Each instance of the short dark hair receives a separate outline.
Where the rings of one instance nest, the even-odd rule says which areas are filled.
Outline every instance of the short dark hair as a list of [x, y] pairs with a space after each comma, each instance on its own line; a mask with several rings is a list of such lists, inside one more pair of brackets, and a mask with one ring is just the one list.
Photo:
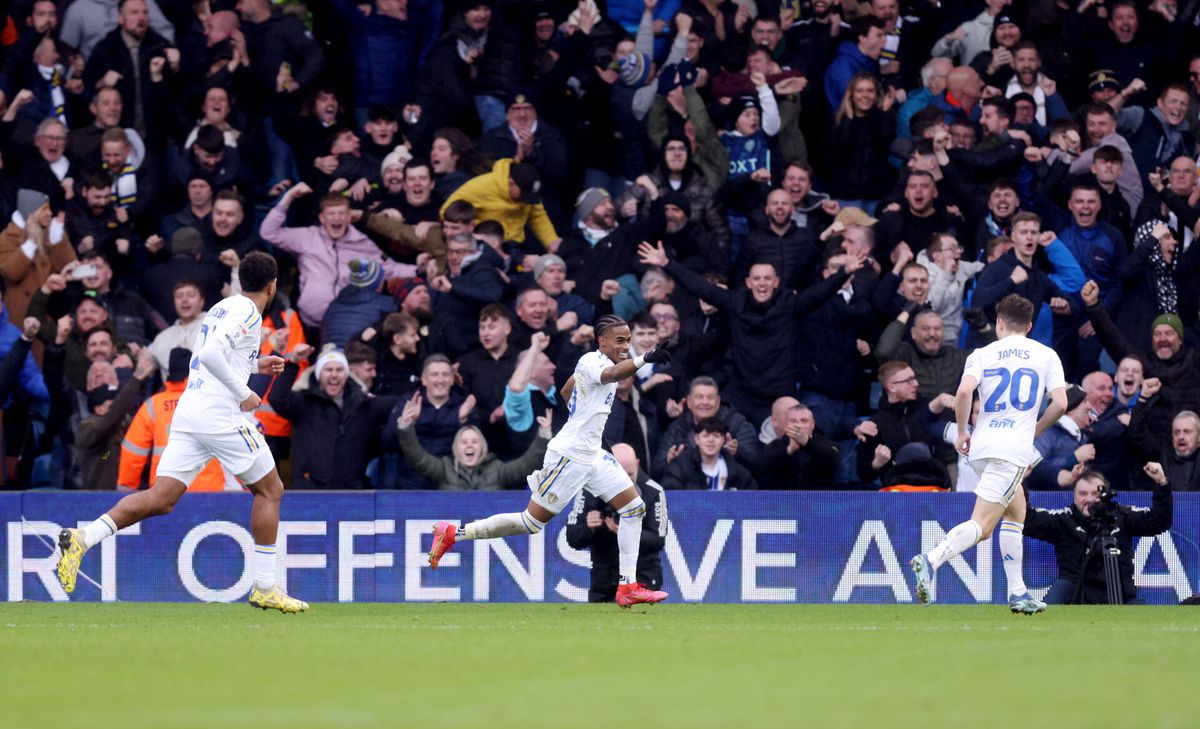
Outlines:
[[367, 120], [373, 122], [395, 122], [399, 120], [396, 111], [390, 107], [385, 105], [376, 104], [368, 107], [367, 112]]
[[476, 235], [498, 237], [503, 240], [505, 236], [505, 232], [502, 224], [497, 221], [488, 219], [478, 222], [475, 226], [473, 231]]
[[246, 209], [246, 202], [244, 197], [234, 190], [226, 189], [218, 191], [214, 198], [214, 204], [219, 201], [232, 201], [238, 203], [244, 213]]
[[1014, 107], [1012, 102], [1005, 98], [1001, 97], [992, 97], [982, 101], [982, 106], [990, 106], [994, 109], [996, 114], [1007, 121], [1011, 122], [1014, 116]]
[[278, 269], [275, 259], [270, 255], [260, 251], [252, 251], [242, 258], [238, 271], [239, 280], [243, 292], [252, 293], [262, 292], [267, 289], [269, 285], [277, 279]]
[[224, 133], [220, 129], [213, 125], [205, 124], [198, 129], [194, 145], [198, 148], [209, 154], [215, 155], [224, 151], [225, 145]]
[[991, 194], [999, 190], [1004, 189], [1009, 190], [1015, 193], [1018, 191], [1016, 185], [1011, 181], [1004, 178], [1000, 178], [991, 183], [987, 189], [986, 197], [990, 198]]
[[1102, 145], [1095, 150], [1094, 157], [1094, 161], [1117, 162], [1124, 163], [1124, 158], [1122, 152], [1116, 147], [1112, 145]]
[[448, 204], [443, 212], [442, 217], [443, 221], [461, 223], [473, 223], [477, 216], [477, 209], [470, 201], [459, 199]]
[[715, 417], [705, 417], [697, 420], [694, 424], [694, 431], [696, 434], [705, 433], [717, 433], [723, 436], [729, 433], [729, 429], [726, 423]]
[[651, 314], [647, 311], [640, 313], [630, 320], [630, 324], [631, 330], [640, 328], [643, 329], [657, 329], [657, 322]]
[[[95, 335], [99, 333], [106, 334], [115, 346], [116, 342], [116, 338], [111, 331], [103, 326], [99, 326], [94, 329], [86, 333], [84, 337], [84, 341], [85, 345]], [[94, 299], [85, 298], [80, 301], [91, 300], [96, 303]]]
[[111, 189], [112, 185], [112, 178], [104, 172], [98, 170], [94, 170], [85, 173], [81, 178], [82, 189]]
[[914, 138], [912, 144], [909, 155], [910, 159], [917, 155], [926, 156], [931, 156], [935, 154], [935, 148], [932, 140], [927, 138]]
[[624, 319], [614, 314], [606, 314], [597, 319], [594, 329], [595, 335], [598, 338], [605, 335], [609, 330], [628, 325]]
[[1022, 329], [1032, 324], [1034, 313], [1034, 306], [1029, 300], [1016, 294], [1008, 294], [996, 306], [996, 314], [998, 319], [1002, 319], [1009, 325], [1015, 328]]
[[872, 28], [887, 29], [884, 21], [873, 15], [867, 15], [856, 18], [852, 24], [851, 30], [856, 43], [860, 38], [867, 37]]
[[926, 130], [929, 128], [945, 122], [945, 115], [942, 110], [934, 106], [930, 106], [923, 109], [914, 114], [910, 119], [909, 123], [911, 135], [914, 140], [920, 139]]
[[479, 314], [479, 322], [495, 320], [502, 320], [511, 322], [512, 317], [510, 311], [507, 306], [497, 303], [492, 303], [483, 307]]
[[375, 349], [369, 344], [359, 341], [352, 340], [345, 344], [343, 351], [348, 363], [352, 365], [365, 362], [370, 363], [376, 363], [378, 358]]
[[1105, 115], [1116, 119], [1116, 113], [1112, 106], [1106, 103], [1093, 102], [1087, 105], [1085, 116], [1098, 115]]
[[1086, 469], [1076, 478], [1075, 482], [1072, 486], [1072, 492], [1080, 481], [1086, 480], [1091, 481], [1099, 481], [1102, 489], [1108, 489], [1111, 484], [1107, 477], [1100, 471], [1092, 469]]
[[172, 293], [173, 293], [181, 288], [188, 287], [196, 289], [203, 296], [204, 291], [201, 283], [194, 279], [185, 278], [176, 282], [172, 289]]
[[1099, 185], [1092, 181], [1086, 179], [1071, 186], [1068, 200], [1077, 191], [1093, 192], [1102, 197], [1102, 194]]
[[414, 157], [404, 164], [403, 171], [406, 176], [409, 170], [416, 169], [423, 167], [428, 168], [432, 178], [432, 168], [430, 160], [424, 157]]
[[1038, 53], [1040, 58], [1040, 52], [1035, 44], [1031, 40], [1023, 39], [1012, 47], [1011, 52], [1013, 55], [1022, 50], [1033, 50]]

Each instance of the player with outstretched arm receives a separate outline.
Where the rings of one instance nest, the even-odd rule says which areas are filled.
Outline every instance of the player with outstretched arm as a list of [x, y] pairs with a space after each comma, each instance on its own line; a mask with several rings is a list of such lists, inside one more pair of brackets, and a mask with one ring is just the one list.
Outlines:
[[252, 493], [251, 528], [255, 542], [254, 585], [249, 598], [250, 606], [290, 613], [306, 611], [309, 604], [289, 596], [275, 583], [276, 542], [280, 503], [284, 489], [270, 451], [250, 416], [262, 401], [246, 384], [252, 373], [277, 374], [283, 371], [284, 359], [273, 355], [260, 358], [262, 314], [276, 295], [277, 262], [266, 253], [252, 252], [242, 259], [238, 274], [243, 293], [225, 298], [208, 312], [192, 347], [194, 354], [185, 391], [178, 402], [167, 444], [159, 463], [153, 488], [125, 496], [111, 510], [83, 529], [65, 529], [60, 533], [57, 575], [66, 592], [73, 592], [81, 560], [87, 550], [126, 527], [150, 517], [170, 513], [193, 479], [213, 457], [229, 472], [238, 476]]
[[582, 356], [561, 394], [568, 403], [569, 420], [549, 444], [542, 469], [527, 478], [532, 495], [524, 512], [497, 514], [459, 527], [443, 520], [435, 523], [429, 565], [436, 570], [443, 555], [458, 541], [495, 538], [538, 533], [585, 488], [612, 506], [620, 516], [617, 534], [620, 576], [616, 600], [623, 609], [639, 603], [656, 603], [666, 599], [668, 593], [645, 588], [636, 581], [642, 522], [646, 507], [631, 480], [612, 455], [602, 449], [601, 439], [619, 381], [633, 376], [645, 363], [669, 363], [670, 355], [662, 346], [635, 358], [628, 357], [632, 334], [626, 322], [615, 315], [604, 315], [594, 324], [599, 349]]
[[[997, 341], [974, 351], [967, 359], [955, 400], [958, 452], [968, 456], [972, 468], [980, 475], [972, 518], [954, 527], [934, 549], [911, 559], [919, 601], [928, 604], [932, 599], [932, 581], [937, 568], [991, 535], [999, 521], [1000, 529], [999, 543], [1008, 587], [1009, 606], [1013, 613], [1032, 614], [1042, 612], [1047, 605], [1030, 595], [1022, 577], [1023, 539], [1026, 505], [1022, 492], [1022, 480], [1038, 457], [1033, 445], [1034, 438], [1057, 422], [1066, 409], [1066, 386], [1062, 362], [1054, 350], [1026, 337], [1032, 325], [1034, 310], [1031, 302], [1013, 293], [1002, 299], [996, 306]], [[975, 429], [968, 430], [974, 394], [978, 387], [982, 407]], [[1052, 400], [1039, 420], [1037, 412], [1046, 392]]]

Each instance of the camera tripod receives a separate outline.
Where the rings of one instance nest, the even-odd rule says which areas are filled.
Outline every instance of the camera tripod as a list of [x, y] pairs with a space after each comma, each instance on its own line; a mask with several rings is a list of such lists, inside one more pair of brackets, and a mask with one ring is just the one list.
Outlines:
[[1092, 537], [1085, 553], [1079, 581], [1071, 604], [1080, 604], [1086, 580], [1087, 568], [1094, 553], [1099, 552], [1102, 559], [1106, 586], [1107, 603], [1111, 605], [1119, 605], [1124, 604], [1122, 584], [1118, 561], [1121, 551], [1116, 538], [1109, 533]]

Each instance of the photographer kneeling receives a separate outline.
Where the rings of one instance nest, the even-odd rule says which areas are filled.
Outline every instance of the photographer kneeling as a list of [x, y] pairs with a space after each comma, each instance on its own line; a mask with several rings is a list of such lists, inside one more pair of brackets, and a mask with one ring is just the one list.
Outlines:
[[[1133, 579], [1133, 537], [1156, 535], [1170, 529], [1173, 517], [1173, 494], [1161, 464], [1152, 462], [1145, 465], [1144, 471], [1155, 484], [1152, 505], [1149, 509], [1119, 505], [1115, 502], [1116, 492], [1102, 473], [1086, 469], [1079, 474], [1074, 485], [1074, 502], [1069, 508], [1050, 510], [1029, 508], [1027, 512], [1024, 535], [1054, 544], [1059, 574], [1044, 599], [1047, 604], [1085, 604], [1136, 603], [1137, 594]], [[1115, 565], [1120, 585], [1108, 583], [1105, 567], [1106, 553], [1110, 547], [1119, 550]]]

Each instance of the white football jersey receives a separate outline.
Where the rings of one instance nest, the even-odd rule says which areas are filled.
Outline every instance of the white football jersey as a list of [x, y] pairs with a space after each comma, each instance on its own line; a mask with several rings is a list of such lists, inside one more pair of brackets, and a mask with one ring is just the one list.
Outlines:
[[602, 371], [615, 363], [597, 350], [584, 355], [579, 359], [574, 374], [575, 384], [568, 406], [569, 417], [567, 422], [560, 431], [550, 442], [548, 448], [556, 453], [581, 463], [592, 463], [602, 452], [602, 434], [609, 415], [617, 387], [617, 382], [602, 384], [600, 378]]
[[207, 313], [194, 342], [187, 386], [178, 403], [172, 422], [172, 429], [192, 433], [217, 433], [230, 432], [254, 422], [240, 408], [241, 399], [214, 375], [201, 361], [199, 355], [202, 347], [209, 341], [219, 337], [222, 345], [227, 351], [226, 360], [236, 379], [244, 385], [257, 370], [257, 361], [260, 353], [262, 317], [253, 301], [241, 294], [224, 299]]
[[963, 373], [976, 379], [981, 400], [980, 416], [972, 434], [969, 457], [972, 462], [986, 458], [996, 458], [1024, 467], [1036, 461], [1037, 455], [1033, 445], [1040, 406], [1046, 393], [1066, 386], [1062, 362], [1055, 351], [1034, 340], [1015, 335], [1006, 337], [974, 351], [966, 361]]

